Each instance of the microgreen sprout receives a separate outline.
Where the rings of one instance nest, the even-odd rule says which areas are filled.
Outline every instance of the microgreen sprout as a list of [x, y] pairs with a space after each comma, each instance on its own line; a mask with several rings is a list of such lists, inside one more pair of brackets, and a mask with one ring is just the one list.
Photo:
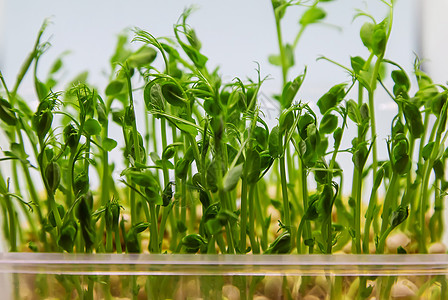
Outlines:
[[[298, 1], [272, 0], [279, 54], [269, 56], [269, 62], [281, 69], [281, 89], [275, 97], [280, 107], [277, 124], [269, 128], [258, 100], [265, 79], [260, 76], [262, 66], [258, 65], [254, 79], [226, 81], [210, 64], [196, 32], [187, 22], [192, 9], [186, 9], [175, 26], [173, 38], [156, 37], [142, 29], [134, 29], [133, 43], [137, 50], [128, 45], [126, 36], [121, 36], [111, 60], [109, 82], [104, 91], [96, 89], [80, 76], [66, 90], [58, 91], [57, 74], [63, 66], [63, 57], [58, 58], [46, 78], [40, 78], [38, 61], [50, 45], [42, 40], [46, 25], [42, 26], [32, 52], [25, 62], [13, 87], [9, 88], [0, 72], [0, 125], [4, 136], [0, 161], [0, 193], [3, 221], [3, 234], [12, 252], [21, 251], [26, 247], [37, 252], [98, 253], [304, 254], [330, 254], [344, 250], [355, 254], [429, 252], [429, 243], [440, 243], [446, 226], [443, 212], [448, 186], [446, 179], [448, 91], [445, 86], [436, 84], [423, 72], [417, 58], [414, 66], [415, 88], [406, 70], [388, 57], [387, 48], [392, 28], [394, 2], [380, 1], [389, 9], [386, 17], [379, 22], [366, 12], [358, 12], [356, 18], [368, 19], [360, 28], [360, 41], [366, 48], [367, 57], [352, 56], [348, 67], [328, 57], [320, 57], [321, 63], [333, 63], [349, 74], [350, 80], [325, 89], [318, 99], [302, 99], [301, 88], [306, 85], [307, 67], [300, 73], [292, 75], [300, 39], [307, 28], [323, 21], [327, 14], [324, 1]], [[384, 142], [377, 137], [376, 98], [379, 89], [383, 89], [395, 104], [397, 113], [391, 122], [388, 139]], [[294, 41], [285, 42], [281, 23], [292, 6], [303, 9]], [[31, 68], [38, 103], [34, 112], [20, 95], [20, 83]], [[93, 297], [93, 277], [88, 279], [87, 289], [78, 281], [61, 281], [67, 290]], [[397, 231], [409, 237], [410, 243], [393, 249], [387, 243]], [[387, 298], [394, 280], [385, 278], [378, 281], [379, 295]], [[356, 282], [359, 298], [368, 297], [372, 291], [364, 278]], [[240, 281], [245, 297], [254, 294], [256, 282]], [[341, 169], [342, 154], [351, 158], [353, 173]], [[329, 285], [332, 298], [342, 289], [342, 281], [336, 280]], [[129, 285], [135, 299], [141, 287], [133, 278]], [[344, 190], [344, 180], [352, 183], [351, 191]], [[29, 228], [21, 227], [22, 217], [28, 222]], [[378, 150], [382, 146], [387, 156], [381, 157]], [[146, 288], [157, 285], [148, 278]], [[348, 128], [355, 129], [356, 134], [350, 137]]]

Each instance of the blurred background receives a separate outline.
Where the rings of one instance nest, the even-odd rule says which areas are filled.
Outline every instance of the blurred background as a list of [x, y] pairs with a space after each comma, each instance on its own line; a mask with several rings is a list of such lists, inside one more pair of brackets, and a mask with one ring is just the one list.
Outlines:
[[[117, 35], [124, 30], [139, 27], [150, 32], [155, 36], [173, 36], [172, 27], [186, 7], [194, 5], [198, 8], [189, 20], [203, 44], [203, 53], [209, 57], [209, 66], [220, 66], [221, 73], [231, 78], [238, 76], [243, 78], [247, 76], [255, 77], [256, 62], [260, 62], [262, 74], [271, 76], [265, 87], [266, 94], [279, 88], [281, 71], [267, 62], [267, 56], [278, 52], [272, 7], [269, 0], [222, 1], [196, 0], [181, 1], [101, 0], [92, 1], [80, 0], [75, 2], [54, 0], [28, 1], [24, 0], [0, 0], [0, 67], [8, 83], [13, 82], [21, 64], [32, 47], [38, 30], [45, 18], [50, 18], [51, 22], [44, 37], [53, 45], [43, 58], [39, 73], [44, 76], [51, 62], [63, 52], [69, 50], [70, 54], [65, 58], [65, 77], [67, 81], [81, 71], [90, 70], [90, 82], [101, 88], [105, 85], [109, 58], [113, 52]], [[387, 12], [387, 7], [379, 0], [354, 1], [350, 0], [337, 0], [320, 5], [328, 12], [323, 24], [311, 26], [306, 30], [298, 46], [296, 66], [296, 75], [308, 65], [308, 76], [303, 91], [305, 96], [314, 90], [319, 94], [324, 93], [326, 87], [347, 79], [343, 71], [323, 61], [315, 62], [318, 55], [324, 55], [348, 65], [350, 56], [363, 55], [367, 53], [359, 38], [359, 28], [368, 19], [364, 18], [353, 19], [357, 8], [366, 11], [382, 21]], [[439, 68], [433, 66], [442, 66], [442, 61], [435, 49], [441, 48], [437, 41], [443, 42], [442, 28], [437, 29], [443, 18], [437, 18], [434, 13], [442, 14], [446, 10], [436, 8], [448, 5], [446, 0], [426, 0], [423, 11], [418, 0], [397, 0], [394, 18], [394, 28], [386, 56], [411, 71], [415, 52], [424, 58], [432, 58], [427, 67], [437, 80], [446, 80]], [[288, 12], [283, 26], [285, 39], [292, 41], [298, 29], [298, 19], [304, 8], [292, 7]], [[22, 93], [28, 93], [29, 85], [24, 85]]]

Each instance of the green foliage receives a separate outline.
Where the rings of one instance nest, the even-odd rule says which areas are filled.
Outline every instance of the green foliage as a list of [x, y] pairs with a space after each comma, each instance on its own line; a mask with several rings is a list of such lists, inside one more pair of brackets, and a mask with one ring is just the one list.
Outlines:
[[[210, 69], [197, 31], [186, 23], [193, 9], [187, 9], [174, 27], [174, 38], [156, 37], [140, 28], [134, 31], [137, 50], [131, 48], [125, 35], [119, 36], [110, 64], [110, 72], [105, 89], [96, 90], [88, 81], [87, 73], [82, 73], [59, 93], [59, 74], [65, 69], [61, 56], [51, 65], [47, 78], [37, 76], [38, 62], [47, 45], [38, 39], [31, 56], [26, 61], [13, 88], [9, 89], [2, 75], [0, 90], [0, 127], [2, 131], [0, 190], [4, 234], [14, 252], [25, 242], [32, 251], [143, 253], [142, 244], [147, 242], [150, 253], [260, 253], [271, 254], [333, 252], [344, 248], [351, 241], [354, 253], [370, 253], [373, 242], [377, 253], [409, 251], [404, 249], [386, 250], [385, 240], [393, 230], [411, 233], [412, 249], [425, 254], [427, 242], [439, 242], [444, 222], [441, 210], [448, 187], [445, 174], [447, 154], [447, 87], [433, 83], [430, 77], [420, 70], [420, 61], [416, 59], [413, 74], [385, 57], [392, 24], [393, 2], [382, 1], [391, 11], [381, 22], [361, 10], [356, 16], [370, 18], [361, 26], [358, 39], [368, 50], [366, 57], [350, 53], [350, 67], [321, 56], [349, 74], [351, 81], [337, 83], [314, 99], [301, 99], [299, 92], [305, 84], [306, 70], [293, 74], [293, 66], [305, 63], [297, 56], [300, 37], [309, 27], [322, 22], [333, 12], [324, 8], [328, 1], [294, 1], [272, 0], [277, 35], [278, 53], [268, 57], [269, 62], [281, 69], [281, 87], [274, 97], [280, 109], [275, 124], [268, 126], [268, 116], [261, 103], [264, 80], [259, 66], [254, 77], [246, 80], [221, 75], [219, 69]], [[380, 88], [396, 105], [396, 115], [391, 122], [387, 141], [378, 138], [376, 131]], [[294, 40], [287, 42], [281, 28], [292, 5], [299, 11], [297, 30]], [[24, 76], [34, 66], [34, 98], [22, 98], [19, 86]], [[360, 297], [368, 297], [372, 290], [360, 281]], [[341, 168], [351, 159], [353, 173]], [[20, 226], [23, 216], [31, 223], [29, 228]], [[343, 189], [343, 182], [353, 183], [351, 190]], [[387, 151], [388, 156], [380, 154], [379, 147]], [[33, 99], [38, 101], [37, 108], [31, 105]], [[117, 162], [114, 153], [122, 153]], [[45, 193], [38, 193], [42, 185]]]

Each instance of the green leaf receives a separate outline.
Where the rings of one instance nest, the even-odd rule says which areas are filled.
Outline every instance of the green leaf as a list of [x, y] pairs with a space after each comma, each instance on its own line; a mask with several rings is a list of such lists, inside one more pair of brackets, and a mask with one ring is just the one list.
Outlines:
[[383, 167], [379, 168], [375, 176], [374, 180], [374, 184], [372, 188], [372, 191], [376, 191], [379, 187], [384, 177], [385, 172]]
[[391, 77], [395, 84], [401, 86], [402, 86], [405, 88], [406, 92], [408, 92], [410, 88], [410, 81], [407, 75], [404, 71], [400, 69], [401, 70], [395, 70], [391, 72]]
[[206, 99], [204, 102], [204, 106], [203, 104], [204, 109], [209, 116], [215, 117], [219, 115], [222, 110], [219, 105], [219, 104], [214, 101], [210, 99]]
[[44, 110], [43, 112], [39, 114], [38, 112], [34, 115], [33, 120], [33, 124], [34, 128], [37, 133], [38, 137], [43, 139], [47, 134], [51, 128], [52, 123], [53, 119], [53, 115], [51, 111], [49, 110]]
[[269, 63], [270, 63], [275, 66], [281, 66], [282, 64], [281, 57], [280, 55], [276, 55], [272, 54], [273, 55], [269, 55], [268, 59]]
[[187, 231], [188, 228], [187, 227], [183, 221], [179, 220], [178, 220], [176, 224], [176, 227], [179, 233], [183, 233]]
[[156, 110], [164, 111], [165, 109], [165, 100], [163, 96], [162, 91], [160, 84], [156, 83], [155, 81], [151, 81], [145, 86], [144, 91], [144, 99], [146, 106], [149, 111]]
[[63, 249], [68, 252], [72, 252], [75, 243], [75, 239], [77, 234], [78, 227], [77, 223], [73, 220], [69, 220], [69, 221], [63, 223], [63, 224], [60, 230], [60, 234], [57, 241], [58, 245]]
[[281, 133], [284, 133], [290, 129], [294, 122], [294, 115], [292, 111], [290, 110], [283, 110], [281, 114], [279, 120], [279, 128]]
[[280, 157], [283, 151], [280, 136], [279, 126], [275, 126], [271, 131], [268, 142], [269, 146], [269, 153], [273, 158], [277, 158]]
[[83, 172], [79, 174], [78, 174], [75, 180], [74, 184], [73, 189], [75, 196], [83, 195], [87, 193], [89, 189], [89, 178], [87, 173]]
[[45, 170], [45, 178], [47, 182], [49, 190], [54, 194], [60, 183], [61, 179], [61, 169], [58, 163], [53, 161], [48, 164]]
[[315, 119], [309, 114], [307, 113], [300, 117], [298, 124], [298, 128], [300, 137], [304, 140], [307, 138], [307, 127], [315, 122]]
[[401, 140], [394, 146], [393, 151], [393, 155], [395, 159], [399, 159], [400, 158], [408, 153], [408, 145], [407, 141], [403, 139], [404, 140]]
[[392, 212], [391, 217], [390, 223], [392, 228], [395, 228], [406, 220], [409, 214], [409, 208], [407, 207], [408, 206], [404, 207], [401, 205], [399, 205], [396, 210]]
[[363, 70], [366, 63], [364, 59], [362, 57], [358, 56], [354, 57], [351, 57], [351, 66], [355, 74], [359, 74], [361, 70]]
[[96, 106], [96, 110], [98, 118], [98, 120], [102, 126], [105, 125], [107, 125], [108, 120], [108, 116], [106, 112], [106, 108], [104, 103], [102, 102], [98, 102]]
[[10, 147], [13, 155], [14, 156], [18, 158], [23, 161], [27, 161], [25, 160], [29, 157], [28, 154], [25, 153], [23, 146], [17, 143], [11, 143]]
[[181, 242], [183, 246], [184, 246], [187, 253], [194, 253], [198, 252], [201, 247], [207, 244], [207, 241], [203, 237], [198, 234], [191, 234], [182, 238]]
[[397, 174], [402, 175], [406, 174], [410, 169], [411, 165], [409, 156], [406, 154], [401, 156], [394, 162], [393, 167], [394, 170]]
[[373, 38], [374, 30], [375, 25], [373, 23], [367, 22], [362, 25], [360, 32], [360, 36], [363, 43], [369, 50], [372, 50], [372, 42]]
[[162, 94], [165, 100], [169, 103], [174, 106], [184, 107], [185, 105], [185, 101], [183, 97], [183, 92], [181, 88], [176, 84], [172, 82], [165, 82], [167, 83], [163, 83], [161, 88]]
[[150, 152], [150, 157], [151, 159], [156, 165], [161, 163], [161, 160], [159, 156], [156, 152]]
[[293, 100], [301, 86], [303, 82], [306, 72], [306, 68], [304, 74], [297, 76], [294, 80], [287, 83], [284, 88], [282, 93], [281, 100], [281, 104], [283, 109], [289, 108], [290, 107]]
[[50, 68], [49, 74], [54, 74], [60, 70], [63, 64], [62, 59], [59, 57], [60, 58], [56, 59]]
[[123, 90], [125, 86], [125, 82], [122, 80], [117, 79], [111, 81], [106, 88], [105, 91], [106, 96], [113, 96], [122, 93]]
[[243, 164], [240, 164], [235, 166], [227, 172], [223, 179], [223, 190], [226, 192], [233, 190], [236, 186], [242, 174], [243, 168]]
[[290, 44], [286, 44], [284, 47], [284, 51], [286, 67], [289, 68], [295, 65], [294, 57], [294, 49]]
[[210, 202], [210, 198], [207, 192], [202, 189], [200, 189], [200, 191], [199, 198], [201, 203], [206, 210], [210, 205], [211, 201]]
[[190, 161], [182, 158], [179, 158], [177, 162], [175, 168], [175, 175], [181, 179], [185, 179], [187, 175], [189, 166], [190, 166]]
[[217, 163], [219, 163], [215, 160], [212, 160], [207, 169], [207, 177], [206, 175], [207, 186], [210, 190], [210, 191], [214, 193], [215, 192], [218, 190], [217, 183], [217, 176], [218, 168]]
[[45, 101], [43, 100], [48, 97], [49, 91], [45, 84], [39, 80], [40, 79], [35, 78], [35, 85], [36, 91], [38, 95], [38, 99], [41, 101]]
[[291, 249], [291, 236], [289, 232], [285, 232], [274, 240], [274, 241], [268, 248], [265, 253], [268, 254], [284, 254], [288, 253]]
[[326, 12], [322, 9], [318, 7], [314, 6], [308, 9], [302, 16], [299, 22], [302, 26], [306, 26], [310, 24], [316, 23], [325, 18], [326, 14]]
[[167, 160], [173, 158], [176, 153], [176, 150], [175, 145], [171, 144], [172, 145], [168, 145], [163, 151], [162, 154], [162, 158], [163, 160]]
[[271, 2], [274, 9], [274, 14], [275, 12], [276, 19], [281, 20], [286, 12], [287, 4], [286, 0], [272, 0]]
[[142, 172], [136, 171], [130, 171], [129, 173], [131, 181], [140, 186], [149, 188], [156, 187], [158, 188], [159, 185], [153, 174], [149, 171]]
[[219, 220], [215, 219], [209, 219], [205, 224], [206, 231], [211, 235], [215, 235], [219, 233], [223, 230], [223, 226]]
[[101, 133], [101, 126], [99, 122], [96, 120], [91, 118], [87, 120], [86, 120], [84, 124], [84, 128], [85, 132], [89, 135], [97, 135]]
[[353, 162], [355, 167], [359, 170], [362, 170], [364, 166], [367, 159], [368, 151], [367, 147], [364, 145], [359, 145], [357, 150], [354, 153], [352, 159]]
[[319, 127], [319, 130], [321, 133], [328, 134], [332, 133], [336, 128], [338, 124], [338, 117], [330, 113], [326, 113], [323, 117]]
[[348, 116], [355, 124], [359, 125], [363, 122], [362, 121], [361, 115], [359, 110], [358, 105], [354, 100], [351, 99], [347, 101], [347, 106]]
[[178, 38], [179, 43], [184, 51], [191, 60], [195, 65], [196, 67], [200, 69], [204, 68], [206, 63], [209, 59], [198, 51], [198, 50], [191, 46], [184, 43], [179, 39]]
[[343, 84], [339, 84], [334, 86], [325, 94], [318, 100], [317, 104], [321, 113], [324, 114], [329, 110], [336, 107], [337, 104], [342, 100], [345, 95], [345, 91], [344, 89], [346, 85], [344, 82]]
[[117, 145], [117, 143], [114, 139], [108, 138], [107, 138], [102, 142], [102, 146], [104, 150], [109, 152], [113, 150]]
[[358, 75], [357, 79], [361, 84], [363, 86], [369, 91], [371, 90], [371, 85], [370, 87], [371, 80], [373, 76], [372, 69], [367, 70], [369, 71], [361, 70], [359, 73], [359, 77]]
[[374, 27], [374, 31], [372, 37], [372, 50], [375, 55], [378, 56], [384, 55], [385, 49], [386, 49], [387, 35], [385, 30], [383, 24], [380, 23]]
[[442, 109], [446, 102], [448, 97], [446, 92], [444, 92], [436, 95], [431, 102], [431, 108], [433, 113], [437, 116], [441, 114]]
[[150, 64], [155, 60], [157, 53], [154, 49], [146, 46], [143, 46], [134, 53], [130, 55], [127, 59], [128, 66], [131, 68], [138, 68], [146, 66]]
[[415, 139], [420, 138], [424, 130], [421, 113], [416, 105], [412, 103], [408, 102], [403, 102], [403, 113], [405, 117], [406, 123], [412, 135]]
[[435, 143], [436, 142], [429, 142], [428, 144], [423, 147], [422, 152], [422, 157], [425, 159], [423, 160], [428, 160], [430, 157], [434, 147]]
[[255, 150], [249, 149], [246, 153], [246, 160], [244, 165], [244, 169], [245, 175], [247, 179], [248, 184], [253, 184], [257, 182], [259, 178], [261, 172], [260, 167], [261, 169], [261, 163], [260, 154]]
[[363, 103], [359, 109], [362, 121], [364, 123], [368, 122], [370, 119], [370, 115], [369, 108], [367, 104], [368, 103]]
[[443, 180], [445, 172], [445, 170], [443, 162], [439, 159], [438, 159], [434, 161], [433, 168], [435, 175], [438, 180]]
[[196, 127], [192, 125], [195, 123], [191, 123], [195, 121], [190, 119], [190, 123], [184, 122], [183, 122], [179, 120], [174, 120], [173, 118], [173, 122], [178, 129], [184, 132], [193, 135], [191, 136], [195, 136], [199, 133]]

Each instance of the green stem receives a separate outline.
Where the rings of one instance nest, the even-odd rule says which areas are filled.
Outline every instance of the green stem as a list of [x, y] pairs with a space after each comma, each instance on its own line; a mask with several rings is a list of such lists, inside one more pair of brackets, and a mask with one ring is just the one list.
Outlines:
[[370, 84], [370, 89], [368, 90], [369, 110], [370, 123], [371, 127], [372, 149], [372, 170], [373, 178], [375, 178], [378, 166], [378, 162], [377, 145], [376, 138], [377, 134], [376, 129], [375, 106], [374, 99], [374, 93], [376, 89], [377, 78], [379, 73], [380, 66], [383, 59], [383, 55], [380, 55], [377, 59], [375, 63], [373, 72]]
[[354, 242], [355, 244], [356, 254], [361, 254], [361, 221], [362, 199], [362, 180], [360, 179], [362, 176], [362, 169], [360, 166], [358, 169], [358, 173], [357, 192], [356, 197], [355, 214], [354, 218], [355, 228], [355, 237]]
[[[306, 169], [303, 163], [303, 161], [301, 161], [301, 171], [302, 183], [301, 181], [302, 187], [302, 197], [304, 209], [305, 213], [308, 208], [308, 193], [307, 180]], [[303, 234], [304, 239], [307, 240], [311, 239], [311, 225], [309, 222], [309, 220], [305, 220], [305, 226]], [[313, 245], [311, 242], [308, 247], [309, 247], [309, 254], [313, 253]]]
[[394, 171], [383, 203], [382, 222], [380, 234], [380, 241], [377, 248], [376, 253], [379, 254], [384, 254], [384, 247], [387, 236], [393, 228], [391, 227], [389, 223], [391, 209], [391, 206], [393, 199], [396, 195], [396, 189], [398, 181], [398, 175]]
[[376, 199], [377, 199], [376, 195], [377, 191], [376, 189], [372, 189], [366, 214], [365, 226], [364, 226], [363, 247], [363, 253], [368, 255], [370, 251], [369, 247], [370, 237], [370, 227], [374, 216], [373, 215], [376, 205]]
[[288, 70], [286, 58], [284, 51], [284, 48], [282, 38], [282, 33], [281, 28], [280, 19], [275, 16], [277, 38], [280, 54], [281, 63], [282, 71], [282, 87], [286, 85], [287, 79], [287, 74]]
[[[290, 211], [288, 195], [286, 170], [285, 161], [285, 157], [284, 152], [280, 157], [279, 159], [280, 175], [282, 192], [283, 202], [284, 215], [283, 215], [285, 227], [289, 230], [291, 230], [291, 226]], [[282, 137], [283, 136], [279, 135], [280, 143], [282, 143]]]
[[255, 201], [256, 215], [256, 219], [258, 220], [259, 224], [262, 224], [262, 228], [261, 245], [260, 245], [262, 250], [264, 251], [267, 249], [268, 245], [268, 234], [269, 224], [265, 224], [265, 220], [262, 208], [266, 208], [268, 206], [264, 203], [262, 203], [262, 200], [260, 196], [260, 190], [259, 192], [260, 187], [258, 183], [254, 185], [256, 185], [255, 192]]
[[254, 194], [256, 190], [256, 184], [251, 184], [249, 190], [249, 237], [253, 254], [259, 254], [260, 252], [259, 245], [256, 239], [255, 234], [255, 203]]
[[118, 254], [122, 254], [122, 249], [120, 235], [120, 231], [119, 226], [116, 226], [115, 231], [115, 245], [117, 253]]
[[152, 254], [153, 253], [160, 253], [159, 249], [158, 228], [158, 222], [156, 214], [156, 207], [154, 203], [150, 203], [149, 205], [150, 217], [151, 218], [150, 227], [151, 234], [150, 238], [151, 240], [150, 245]]
[[17, 252], [17, 245], [16, 218], [16, 214], [11, 199], [8, 195], [5, 195], [4, 198], [5, 201], [9, 219], [9, 233], [10, 251], [13, 252]]
[[242, 180], [241, 191], [241, 202], [240, 233], [240, 243], [239, 247], [240, 253], [245, 253], [246, 247], [246, 236], [247, 224], [247, 211], [248, 207], [247, 198], [247, 179], [243, 176]]
[[[112, 229], [108, 228], [106, 230], [106, 252], [109, 253], [113, 252], [113, 234]], [[101, 230], [100, 232], [102, 232]]]

